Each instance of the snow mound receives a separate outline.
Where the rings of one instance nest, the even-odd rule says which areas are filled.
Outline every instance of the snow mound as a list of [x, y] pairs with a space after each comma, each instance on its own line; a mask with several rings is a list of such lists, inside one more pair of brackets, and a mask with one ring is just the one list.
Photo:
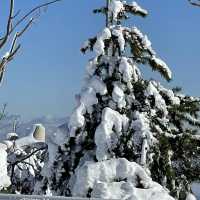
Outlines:
[[195, 196], [191, 193], [188, 193], [187, 198], [186, 196], [186, 200], [197, 200]]
[[85, 197], [90, 196], [94, 198], [114, 199], [118, 199], [141, 200], [173, 200], [173, 198], [168, 195], [167, 191], [163, 189], [163, 187], [156, 183], [150, 178], [142, 167], [136, 163], [129, 161], [123, 158], [113, 159], [97, 163], [93, 162], [87, 162], [81, 167], [76, 170], [74, 180], [72, 186], [72, 195], [74, 196]]
[[1, 160], [0, 165], [0, 190], [2, 190], [4, 188], [10, 187], [8, 186], [11, 184], [10, 179], [7, 174], [7, 151], [6, 153], [7, 146], [5, 144], [1, 144], [0, 142], [0, 162]]

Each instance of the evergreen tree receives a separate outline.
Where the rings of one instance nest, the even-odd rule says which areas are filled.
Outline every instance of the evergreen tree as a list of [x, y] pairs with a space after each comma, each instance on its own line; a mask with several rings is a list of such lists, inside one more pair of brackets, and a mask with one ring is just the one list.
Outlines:
[[[106, 15], [106, 27], [96, 36], [88, 40], [81, 50], [84, 54], [87, 50], [95, 51], [96, 56], [90, 60], [86, 68], [86, 83], [77, 99], [77, 105], [68, 122], [67, 139], [59, 147], [52, 166], [46, 175], [40, 177], [40, 187], [34, 192], [70, 196], [74, 196], [131, 199], [173, 199], [167, 195], [167, 190], [175, 199], [184, 200], [191, 195], [191, 182], [200, 179], [199, 161], [200, 157], [200, 138], [197, 134], [200, 123], [198, 119], [198, 115], [200, 108], [200, 99], [181, 94], [179, 87], [171, 90], [165, 88], [157, 81], [143, 79], [140, 69], [141, 65], [148, 66], [157, 71], [169, 82], [173, 76], [166, 63], [157, 56], [148, 38], [135, 26], [130, 28], [123, 26], [123, 21], [129, 18], [129, 14], [145, 17], [148, 13], [135, 2], [129, 4], [125, 1], [115, 0], [107, 0], [107, 6], [93, 11]], [[155, 196], [152, 195], [151, 191], [155, 191]]]

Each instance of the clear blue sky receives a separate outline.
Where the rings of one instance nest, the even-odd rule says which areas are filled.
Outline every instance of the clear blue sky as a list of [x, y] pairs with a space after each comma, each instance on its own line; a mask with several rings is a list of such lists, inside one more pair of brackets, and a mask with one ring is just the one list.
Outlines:
[[[0, 89], [0, 104], [7, 102], [9, 113], [20, 114], [26, 119], [43, 115], [48, 115], [65, 116], [69, 115], [74, 106], [74, 95], [80, 91], [84, 74], [85, 66], [89, 57], [81, 55], [79, 50], [81, 45], [87, 38], [96, 34], [104, 25], [104, 19], [101, 15], [92, 15], [92, 9], [104, 4], [104, 0], [62, 0], [64, 1], [49, 8], [26, 34], [21, 40], [22, 48], [19, 54], [9, 66], [3, 86]], [[179, 0], [175, 1], [169, 0], [164, 1], [144, 0], [137, 1], [149, 10], [150, 15], [146, 19], [142, 19], [134, 17], [130, 19], [128, 23], [133, 25], [137, 25], [142, 31], [148, 35], [152, 42], [154, 49], [158, 51], [159, 56], [166, 61], [173, 71], [174, 79], [168, 86], [182, 86], [187, 94], [200, 96], [200, 28], [199, 24], [200, 16], [200, 9], [190, 6], [186, 0]], [[35, 5], [36, 0], [16, 0], [16, 7], [26, 11]], [[8, 0], [2, 0], [0, 8], [0, 27], [2, 32], [2, 23], [5, 18], [7, 9]], [[160, 80], [159, 74], [153, 73], [146, 67], [143, 71], [147, 77], [152, 77]], [[45, 1], [37, 0], [38, 4]]]

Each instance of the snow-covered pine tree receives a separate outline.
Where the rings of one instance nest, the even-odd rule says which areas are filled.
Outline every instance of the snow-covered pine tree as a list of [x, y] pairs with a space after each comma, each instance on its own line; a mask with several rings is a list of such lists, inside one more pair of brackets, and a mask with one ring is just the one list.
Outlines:
[[167, 194], [167, 190], [175, 199], [184, 200], [191, 193], [190, 184], [196, 180], [200, 180], [199, 162], [200, 158], [200, 137], [196, 134], [199, 126], [198, 115], [200, 108], [200, 99], [181, 94], [180, 89], [168, 90], [156, 81], [143, 79], [140, 69], [141, 65], [150, 66], [153, 70], [157, 71], [168, 81], [172, 78], [172, 74], [166, 63], [159, 58], [153, 49], [149, 40], [137, 27], [125, 27], [122, 22], [129, 17], [128, 13], [144, 17], [149, 13], [134, 2], [130, 4], [125, 1], [115, 0], [107, 0], [107, 5], [93, 12], [106, 15], [106, 26], [96, 37], [90, 38], [81, 49], [84, 54], [88, 50], [94, 51], [96, 55], [89, 62], [86, 68], [86, 83], [81, 92], [77, 97], [77, 106], [72, 114], [68, 123], [68, 137], [59, 148], [52, 166], [45, 176], [41, 176], [40, 187], [37, 186], [36, 193], [45, 193], [69, 196], [94, 197], [120, 199], [173, 199]]

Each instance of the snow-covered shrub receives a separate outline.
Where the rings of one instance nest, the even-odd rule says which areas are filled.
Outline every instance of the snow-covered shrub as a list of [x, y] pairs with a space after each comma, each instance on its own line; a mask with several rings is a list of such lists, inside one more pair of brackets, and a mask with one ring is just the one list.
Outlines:
[[35, 124], [33, 130], [28, 136], [20, 138], [19, 139], [17, 133], [7, 133], [7, 140], [3, 141], [1, 152], [1, 157], [2, 165], [4, 173], [2, 171], [2, 181], [9, 180], [11, 184], [7, 184], [3, 189], [7, 189], [11, 193], [30, 194], [33, 192], [35, 183], [37, 179], [40, 175], [46, 155], [46, 151], [47, 147], [45, 143], [45, 131], [44, 127], [40, 124]]

